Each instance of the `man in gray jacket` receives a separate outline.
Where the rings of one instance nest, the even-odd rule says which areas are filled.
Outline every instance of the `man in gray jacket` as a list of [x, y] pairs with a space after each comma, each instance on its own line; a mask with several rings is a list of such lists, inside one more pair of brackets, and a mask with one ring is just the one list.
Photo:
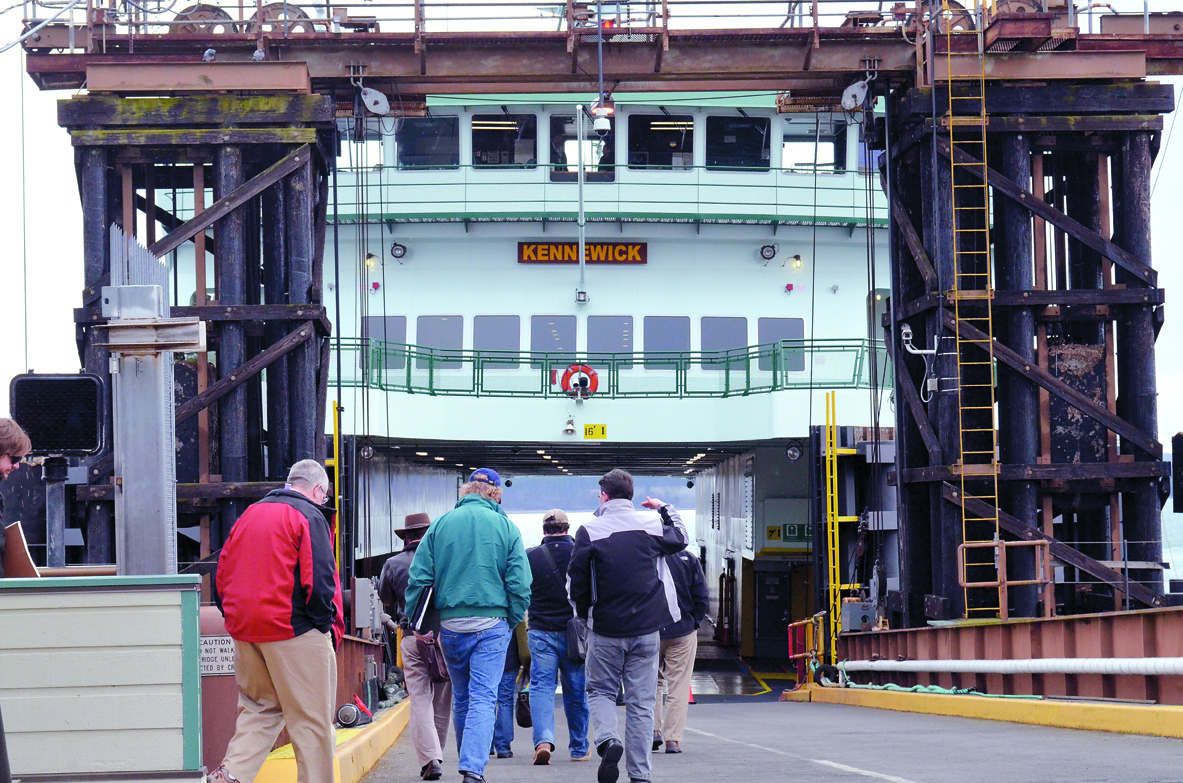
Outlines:
[[[405, 517], [404, 528], [395, 531], [405, 542], [402, 552], [387, 560], [382, 569], [378, 589], [381, 600], [402, 630], [400, 649], [404, 676], [411, 705], [409, 728], [421, 770], [420, 777], [425, 780], [438, 780], [442, 774], [442, 748], [446, 742], [451, 715], [452, 690], [450, 681], [436, 683], [432, 681], [419, 642], [411, 631], [405, 605], [405, 594], [409, 581], [409, 572], [417, 548], [431, 521], [427, 513], [415, 513]], [[438, 635], [440, 629], [438, 614], [428, 620], [429, 628]]]
[[[619, 775], [618, 763], [624, 755], [630, 781], [649, 781], [660, 628], [681, 619], [676, 594], [665, 556], [685, 549], [689, 538], [677, 512], [668, 504], [650, 497], [641, 504], [657, 514], [638, 511], [633, 504], [633, 476], [616, 468], [600, 478], [600, 504], [593, 519], [578, 530], [568, 573], [568, 588], [577, 616], [588, 620], [588, 649], [586, 665], [588, 700], [594, 740], [601, 760], [598, 771], [598, 783], [615, 783]], [[622, 681], [626, 705], [625, 742], [621, 744], [616, 713], [616, 696]]]

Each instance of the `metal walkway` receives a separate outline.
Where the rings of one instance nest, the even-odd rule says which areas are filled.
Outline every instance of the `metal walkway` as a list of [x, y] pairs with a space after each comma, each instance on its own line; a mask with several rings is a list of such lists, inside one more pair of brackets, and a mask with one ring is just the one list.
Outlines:
[[[660, 782], [731, 783], [735, 781], [892, 781], [896, 783], [994, 783], [1000, 780], [1022, 780], [1026, 783], [1125, 783], [1129, 781], [1183, 781], [1178, 762], [1183, 742], [1176, 740], [922, 715], [834, 705], [750, 701], [738, 703], [701, 703], [691, 707], [681, 755], [653, 754], [653, 780]], [[594, 783], [597, 764], [567, 762], [561, 707], [556, 717], [559, 750], [550, 767], [531, 767], [530, 729], [517, 729], [512, 760], [491, 760], [485, 774], [490, 783]], [[363, 780], [367, 783], [418, 783], [418, 769], [408, 735], [404, 734]], [[450, 735], [444, 766], [444, 781], [456, 779], [456, 749]], [[963, 753], [969, 745], [980, 748], [1006, 748], [1005, 753]]]

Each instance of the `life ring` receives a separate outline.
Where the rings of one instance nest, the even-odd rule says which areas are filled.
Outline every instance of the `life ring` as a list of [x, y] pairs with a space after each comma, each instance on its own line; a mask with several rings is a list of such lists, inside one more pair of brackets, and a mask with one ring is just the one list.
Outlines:
[[561, 387], [564, 392], [572, 396], [588, 398], [598, 390], [598, 376], [595, 370], [587, 365], [571, 365], [566, 370], [561, 379]]

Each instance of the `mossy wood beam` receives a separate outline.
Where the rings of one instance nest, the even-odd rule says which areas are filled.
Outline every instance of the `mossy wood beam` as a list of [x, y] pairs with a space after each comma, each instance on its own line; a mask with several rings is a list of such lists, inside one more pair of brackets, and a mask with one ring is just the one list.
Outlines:
[[161, 257], [190, 239], [194, 234], [207, 228], [247, 201], [253, 198], [306, 164], [311, 156], [311, 147], [304, 145], [253, 178], [216, 201], [210, 207], [171, 232], [147, 249], [157, 257]]
[[1000, 527], [1020, 539], [1027, 541], [1042, 540], [1048, 542], [1049, 551], [1052, 556], [1088, 574], [1148, 606], [1153, 607], [1165, 605], [1163, 596], [1089, 556], [1000, 510], [979, 499], [963, 497], [959, 488], [943, 482], [941, 490], [944, 499], [980, 516], [993, 515], [996, 511]]
[[[1134, 256], [1044, 201], [993, 169], [986, 169], [987, 183], [999, 193], [1025, 207], [1028, 211], [1050, 223], [1151, 286], [1157, 286], [1157, 272], [1139, 261]], [[969, 174], [981, 179], [983, 163], [961, 149], [953, 149], [947, 139], [934, 134], [938, 152], [944, 157], [958, 164]]]
[[72, 145], [78, 147], [94, 146], [139, 147], [213, 146], [228, 145], [272, 144], [290, 145], [315, 143], [318, 130], [311, 128], [278, 128], [258, 129], [227, 128], [223, 129], [164, 129], [70, 130]]
[[[1034, 363], [1026, 360], [1014, 351], [963, 320], [958, 324], [952, 312], [946, 309], [941, 311], [944, 328], [963, 339], [969, 338], [978, 349], [989, 351], [991, 344], [994, 357], [1025, 377], [1047, 390], [1132, 444], [1136, 445], [1158, 460], [1162, 458], [1162, 446], [1151, 436], [1143, 432], [1061, 380], [1041, 369]], [[1101, 463], [1112, 470], [1118, 468], [1117, 464]]]
[[71, 129], [127, 128], [147, 126], [184, 127], [211, 126], [218, 128], [252, 126], [274, 126], [323, 125], [330, 128], [334, 120], [332, 101], [328, 95], [292, 95], [231, 96], [227, 95], [147, 98], [125, 98], [107, 95], [86, 95], [58, 101], [58, 124]]

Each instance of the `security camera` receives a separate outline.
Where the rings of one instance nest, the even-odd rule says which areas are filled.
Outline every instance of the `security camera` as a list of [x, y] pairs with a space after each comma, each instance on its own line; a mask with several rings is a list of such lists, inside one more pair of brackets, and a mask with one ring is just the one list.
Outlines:
[[687, 488], [693, 488], [695, 484], [694, 480], [690, 478], [686, 483]]
[[911, 328], [906, 322], [901, 325], [901, 338], [904, 344], [911, 344], [913, 336]]
[[362, 88], [360, 91], [361, 98], [367, 109], [374, 114], [383, 115], [389, 114], [390, 110], [389, 102], [386, 96], [382, 93], [371, 88]]
[[865, 80], [861, 80], [854, 83], [844, 90], [841, 100], [841, 105], [844, 110], [851, 111], [861, 108], [865, 100], [868, 90], [868, 84]]
[[601, 136], [605, 135], [611, 131], [611, 122], [609, 118], [604, 116], [601, 116], [594, 119], [592, 128], [595, 133]]

